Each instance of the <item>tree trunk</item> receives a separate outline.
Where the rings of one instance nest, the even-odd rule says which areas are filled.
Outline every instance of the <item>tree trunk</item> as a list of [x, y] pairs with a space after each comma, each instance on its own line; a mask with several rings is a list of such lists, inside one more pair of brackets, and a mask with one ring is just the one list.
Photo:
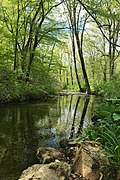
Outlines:
[[105, 58], [104, 70], [103, 75], [104, 73], [104, 77], [103, 79], [106, 83], [107, 80], [107, 76], [106, 75], [107, 69], [106, 60]]
[[74, 29], [72, 29], [72, 38], [71, 36], [72, 40], [72, 45], [73, 57], [75, 69], [75, 72], [78, 85], [80, 92], [84, 91], [83, 90], [81, 86], [80, 81], [78, 74], [77, 66], [76, 59], [75, 45], [74, 33]]
[[112, 62], [112, 44], [111, 39], [112, 41], [111, 34], [111, 24], [109, 20], [109, 76], [111, 80], [112, 74], [111, 70]]
[[73, 9], [74, 21], [74, 25], [75, 31], [74, 31], [76, 39], [78, 51], [79, 56], [81, 64], [83, 74], [86, 86], [87, 93], [90, 94], [91, 92], [91, 91], [88, 78], [85, 66], [84, 60], [82, 47], [83, 43], [83, 36], [85, 28], [85, 25], [88, 17], [87, 16], [84, 22], [83, 29], [82, 27], [81, 39], [81, 43], [79, 38], [78, 23], [77, 25], [78, 21], [76, 23], [76, 8], [74, 5]]
[[69, 84], [69, 80], [68, 75], [68, 71], [66, 71], [66, 81], [67, 87]]
[[73, 82], [73, 74], [72, 69], [72, 65], [70, 65], [70, 71], [71, 81], [72, 87], [74, 83]]
[[19, 6], [19, 2], [18, 0], [17, 11], [17, 16], [16, 29], [15, 39], [14, 52], [14, 71], [16, 71], [17, 67], [17, 57], [18, 47], [17, 49], [18, 43], [18, 38], [19, 28], [18, 30], [19, 26], [18, 28], [19, 24], [20, 14]]
[[56, 43], [54, 43], [52, 48], [50, 60], [48, 67], [48, 71], [50, 71], [50, 69], [53, 59], [54, 50]]
[[72, 60], [71, 55], [72, 54], [68, 53], [68, 61], [70, 61], [69, 65], [70, 71], [70, 73], [71, 83], [73, 87], [73, 77], [72, 64]]
[[72, 49], [73, 58], [75, 70], [76, 78], [77, 82], [80, 92], [84, 91], [83, 90], [81, 86], [81, 84], [78, 73], [77, 67], [76, 56], [75, 41], [75, 36], [74, 38], [75, 34], [75, 30], [74, 23], [73, 13], [72, 15], [73, 11], [72, 8], [74, 4], [73, 3], [72, 7], [70, 1], [65, 0], [64, 2], [68, 10], [69, 15], [68, 20], [69, 18], [69, 26], [71, 30], [71, 35]]
[[38, 43], [38, 35], [36, 30], [35, 40], [34, 41], [33, 48], [31, 48], [29, 59], [27, 71], [26, 76], [27, 79], [29, 79], [31, 69], [31, 65], [32, 66], [35, 54], [35, 51], [37, 47]]

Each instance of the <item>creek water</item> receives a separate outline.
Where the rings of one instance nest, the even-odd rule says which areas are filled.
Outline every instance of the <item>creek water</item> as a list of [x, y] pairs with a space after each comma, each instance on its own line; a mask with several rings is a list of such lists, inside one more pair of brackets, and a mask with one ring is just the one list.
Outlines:
[[74, 138], [78, 136], [83, 127], [87, 126], [91, 122], [91, 118], [94, 107], [96, 103], [94, 95], [89, 97], [85, 96], [70, 95], [68, 96], [60, 96], [48, 99], [46, 101], [42, 102], [39, 101], [27, 103], [12, 104], [4, 105], [0, 106], [0, 180], [17, 180], [22, 171], [28, 167], [38, 162], [36, 155], [36, 151], [38, 147], [43, 146], [59, 147], [59, 141], [63, 139]]

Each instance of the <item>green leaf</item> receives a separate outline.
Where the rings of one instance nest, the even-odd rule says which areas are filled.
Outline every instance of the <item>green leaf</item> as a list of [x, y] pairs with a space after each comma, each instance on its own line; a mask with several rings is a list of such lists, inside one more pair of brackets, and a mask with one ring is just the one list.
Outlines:
[[113, 112], [113, 117], [114, 121], [116, 121], [120, 120], [120, 114], [114, 113]]

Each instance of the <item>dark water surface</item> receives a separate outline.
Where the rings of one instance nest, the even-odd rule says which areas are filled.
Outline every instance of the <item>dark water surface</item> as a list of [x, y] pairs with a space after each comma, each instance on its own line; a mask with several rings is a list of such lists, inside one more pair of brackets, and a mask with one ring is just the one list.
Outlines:
[[0, 180], [17, 180], [22, 171], [33, 164], [37, 163], [38, 161], [36, 156], [36, 152], [37, 148], [41, 146], [45, 146], [58, 147], [60, 139], [67, 138], [72, 138], [77, 136], [81, 130], [83, 126], [85, 126], [90, 123], [91, 115], [93, 111], [95, 103], [95, 99], [92, 95], [89, 99], [85, 96], [68, 95], [70, 96], [63, 96], [50, 99], [45, 102], [36, 102], [20, 104], [12, 104], [0, 106]]

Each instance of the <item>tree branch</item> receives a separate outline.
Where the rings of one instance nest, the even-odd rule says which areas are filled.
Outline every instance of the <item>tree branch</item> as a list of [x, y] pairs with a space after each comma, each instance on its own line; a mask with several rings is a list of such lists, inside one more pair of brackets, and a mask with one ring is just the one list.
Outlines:
[[[90, 16], [91, 18], [92, 16], [92, 18], [96, 23], [97, 24], [99, 29], [102, 34], [106, 39], [108, 42], [110, 41], [108, 37], [107, 37], [102, 29], [102, 25], [101, 24], [96, 18], [88, 9], [86, 5], [80, 0], [77, 1], [83, 6], [83, 7]], [[115, 44], [117, 47], [120, 47], [120, 45], [116, 44]], [[114, 45], [114, 43], [113, 44], [112, 42], [110, 43]]]

